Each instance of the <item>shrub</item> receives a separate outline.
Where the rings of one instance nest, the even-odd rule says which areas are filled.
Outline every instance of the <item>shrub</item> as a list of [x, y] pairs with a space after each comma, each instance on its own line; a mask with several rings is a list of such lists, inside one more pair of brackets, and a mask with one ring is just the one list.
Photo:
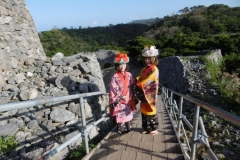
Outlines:
[[223, 62], [217, 63], [213, 62], [209, 59], [207, 57], [208, 55], [204, 56], [200, 56], [200, 60], [202, 60], [206, 62], [206, 67], [209, 72], [211, 76], [211, 81], [214, 82], [219, 83], [219, 76], [221, 76], [223, 68]]
[[170, 56], [175, 56], [177, 51], [175, 49], [171, 48], [166, 48], [163, 50], [164, 51], [160, 53], [160, 58], [162, 58]]
[[[84, 143], [80, 143], [82, 144], [78, 146], [77, 149], [74, 150], [70, 155], [70, 159], [81, 159], [86, 155], [86, 151]], [[96, 145], [94, 144], [90, 144], [89, 147], [89, 151], [90, 151], [94, 148], [95, 148]]]
[[15, 149], [18, 145], [18, 144], [14, 136], [8, 136], [4, 137], [0, 137], [0, 151], [1, 151], [5, 154], [13, 149]]
[[240, 91], [239, 93], [240, 87], [240, 78], [238, 78], [238, 74], [235, 73], [231, 74], [224, 72], [220, 78], [220, 87], [226, 91], [226, 93], [225, 91], [226, 96], [230, 97], [236, 101], [236, 102], [240, 103]]
[[203, 57], [199, 58], [205, 61], [207, 65], [207, 69], [209, 72], [211, 76], [211, 82], [213, 82], [217, 84], [220, 90], [221, 94], [221, 98], [222, 102], [220, 102], [224, 105], [228, 105], [232, 107], [231, 108], [230, 112], [231, 112], [237, 115], [240, 115], [239, 107], [238, 107], [240, 103], [240, 91], [239, 93], [240, 87], [240, 79], [237, 73], [232, 73], [232, 74], [225, 72], [223, 72], [223, 64], [222, 62], [217, 64], [206, 58], [206, 56], [201, 56]]

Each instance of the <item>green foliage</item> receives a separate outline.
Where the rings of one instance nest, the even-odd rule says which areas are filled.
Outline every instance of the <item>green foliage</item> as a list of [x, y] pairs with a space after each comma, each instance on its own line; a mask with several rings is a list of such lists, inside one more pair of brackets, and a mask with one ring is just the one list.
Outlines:
[[175, 49], [171, 48], [166, 48], [161, 52], [160, 57], [161, 58], [162, 58], [170, 56], [175, 56], [177, 51]]
[[157, 17], [157, 18], [146, 19], [140, 20], [135, 20], [129, 23], [132, 24], [142, 24], [151, 25], [161, 20]]
[[164, 19], [157, 23], [149, 31], [144, 33], [144, 37], [148, 38], [156, 42], [163, 50], [166, 48], [173, 48], [178, 51], [176, 54], [182, 55], [186, 53], [200, 50], [213, 49], [221, 49], [223, 55], [233, 52], [239, 55], [240, 51], [239, 45], [240, 37], [240, 19], [238, 18], [240, 15], [240, 7], [231, 8], [225, 5], [219, 4], [207, 7], [201, 6], [197, 7], [197, 6], [181, 10], [179, 12], [184, 14], [169, 16], [164, 17]]
[[240, 55], [238, 55], [235, 53], [231, 53], [228, 55], [224, 56], [225, 66], [227, 68], [225, 68], [227, 72], [231, 73], [235, 73], [234, 72], [240, 76]]
[[[236, 73], [228, 74], [230, 73], [225, 72], [223, 67], [224, 61], [220, 62], [222, 63], [217, 63], [213, 62], [206, 57], [208, 56], [203, 56], [199, 58], [206, 62], [207, 69], [209, 72], [211, 76], [211, 82], [212, 82], [218, 85], [219, 88], [221, 93], [221, 102], [223, 105], [227, 104], [231, 106], [231, 108], [230, 112], [234, 113], [235, 114], [240, 115], [239, 107], [240, 101], [240, 91], [239, 93], [240, 87], [240, 79]], [[227, 57], [230, 59], [234, 57], [232, 54], [233, 57]]]
[[67, 56], [75, 54], [83, 50], [89, 51], [88, 48], [90, 48], [87, 44], [80, 39], [73, 37], [72, 37], [68, 34], [60, 30], [55, 29], [55, 30], [38, 33], [45, 52], [47, 56], [51, 57], [52, 56], [58, 52], [62, 52], [63, 54]]
[[211, 80], [212, 82], [216, 82], [217, 83], [219, 78], [222, 73], [223, 69], [223, 63], [222, 61], [218, 63], [211, 61], [208, 57], [208, 55], [204, 56], [202, 56], [201, 55], [200, 60], [202, 60], [206, 62], [206, 67], [209, 72], [211, 76]]
[[[78, 146], [76, 150], [73, 151], [70, 155], [70, 159], [74, 160], [75, 159], [81, 159], [86, 155], [86, 151], [84, 143], [80, 143], [82, 144]], [[89, 147], [89, 151], [90, 151], [97, 146], [94, 144], [90, 144]]]
[[231, 74], [224, 72], [219, 78], [219, 85], [222, 92], [222, 95], [225, 97], [230, 97], [230, 99], [228, 98], [224, 100], [229, 104], [231, 104], [232, 108], [231, 108], [233, 112], [236, 112], [236, 114], [240, 115], [240, 111], [239, 111], [238, 107], [240, 103], [240, 91], [239, 93], [240, 87], [240, 78], [235, 73]]
[[18, 144], [14, 136], [4, 136], [6, 137], [1, 138], [3, 137], [0, 137], [0, 151], [1, 151], [5, 154], [13, 149], [15, 149], [18, 145]]
[[[225, 65], [226, 71], [232, 73], [239, 73], [240, 71], [239, 63], [240, 47], [240, 7], [236, 7], [232, 8], [223, 4], [214, 4], [208, 7], [207, 7], [201, 5], [192, 7], [179, 10], [179, 14], [174, 14], [171, 16], [166, 16], [161, 19], [157, 19], [152, 23], [143, 24], [139, 23], [110, 25], [104, 27], [84, 28], [80, 27], [76, 29], [71, 28], [55, 29], [48, 31], [39, 33], [39, 36], [46, 54], [50, 57], [56, 53], [61, 52], [65, 55], [72, 55], [81, 52], [94, 52], [100, 49], [113, 50], [125, 50], [130, 56], [141, 60], [141, 51], [144, 45], [149, 44], [154, 44], [160, 51], [160, 58], [176, 55], [188, 55], [196, 53], [196, 51], [216, 49], [221, 49], [223, 56], [226, 56]], [[236, 54], [233, 56], [230, 54]]]
[[141, 54], [143, 49], [145, 45], [152, 44], [154, 45], [153, 42], [146, 38], [139, 36], [140, 37], [136, 37], [135, 39], [127, 41], [127, 49], [129, 53], [129, 56], [132, 57], [138, 57], [139, 59], [141, 58]]
[[106, 27], [82, 28], [80, 27], [77, 29], [70, 28], [70, 29], [65, 28], [61, 29], [54, 29], [50, 31], [46, 31], [39, 33], [39, 36], [45, 52], [49, 57], [53, 56], [56, 52], [61, 52], [65, 55], [72, 55], [81, 52], [94, 52], [100, 49], [113, 50], [124, 50], [127, 41], [132, 39], [140, 35], [146, 31], [149, 27], [149, 25], [143, 24], [119, 24], [115, 25], [110, 25]]

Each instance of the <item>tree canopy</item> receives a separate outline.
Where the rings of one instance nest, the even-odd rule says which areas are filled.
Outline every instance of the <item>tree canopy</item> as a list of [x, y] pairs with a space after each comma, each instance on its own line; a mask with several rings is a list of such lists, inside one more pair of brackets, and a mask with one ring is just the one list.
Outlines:
[[58, 52], [62, 52], [66, 55], [71, 55], [80, 52], [94, 52], [101, 49], [126, 51], [132, 57], [138, 57], [142, 50], [144, 45], [153, 44], [160, 50], [160, 59], [167, 56], [184, 55], [190, 55], [202, 50], [221, 49], [222, 53], [224, 57], [227, 71], [240, 73], [239, 61], [240, 51], [240, 7], [236, 7], [232, 8], [223, 4], [214, 4], [208, 7], [202, 6], [185, 7], [179, 10], [179, 14], [168, 15], [163, 18], [152, 19], [152, 21], [144, 22], [140, 20], [130, 24], [119, 24], [102, 27], [84, 28], [80, 27], [76, 29], [72, 28], [69, 29], [65, 28], [59, 29], [55, 28], [50, 31], [40, 32], [39, 36], [46, 54], [50, 56]]

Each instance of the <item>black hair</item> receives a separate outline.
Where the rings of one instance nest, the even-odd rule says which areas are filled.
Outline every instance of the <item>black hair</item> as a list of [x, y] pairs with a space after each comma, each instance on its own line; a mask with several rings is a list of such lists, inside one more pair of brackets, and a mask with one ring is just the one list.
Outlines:
[[[118, 71], [120, 70], [118, 68], [120, 64], [116, 63], [115, 64], [115, 70]], [[126, 68], [125, 71], [128, 71], [129, 70], [129, 66], [127, 62], [126, 64]]]

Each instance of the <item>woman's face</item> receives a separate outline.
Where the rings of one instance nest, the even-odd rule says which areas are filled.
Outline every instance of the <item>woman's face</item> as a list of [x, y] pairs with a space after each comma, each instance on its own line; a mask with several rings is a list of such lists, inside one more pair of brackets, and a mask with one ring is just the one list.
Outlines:
[[120, 69], [118, 70], [122, 72], [126, 70], [126, 64], [119, 64], [118, 68]]
[[144, 60], [147, 66], [150, 66], [152, 63], [152, 61], [150, 57], [146, 57], [145, 59], [144, 57]]

